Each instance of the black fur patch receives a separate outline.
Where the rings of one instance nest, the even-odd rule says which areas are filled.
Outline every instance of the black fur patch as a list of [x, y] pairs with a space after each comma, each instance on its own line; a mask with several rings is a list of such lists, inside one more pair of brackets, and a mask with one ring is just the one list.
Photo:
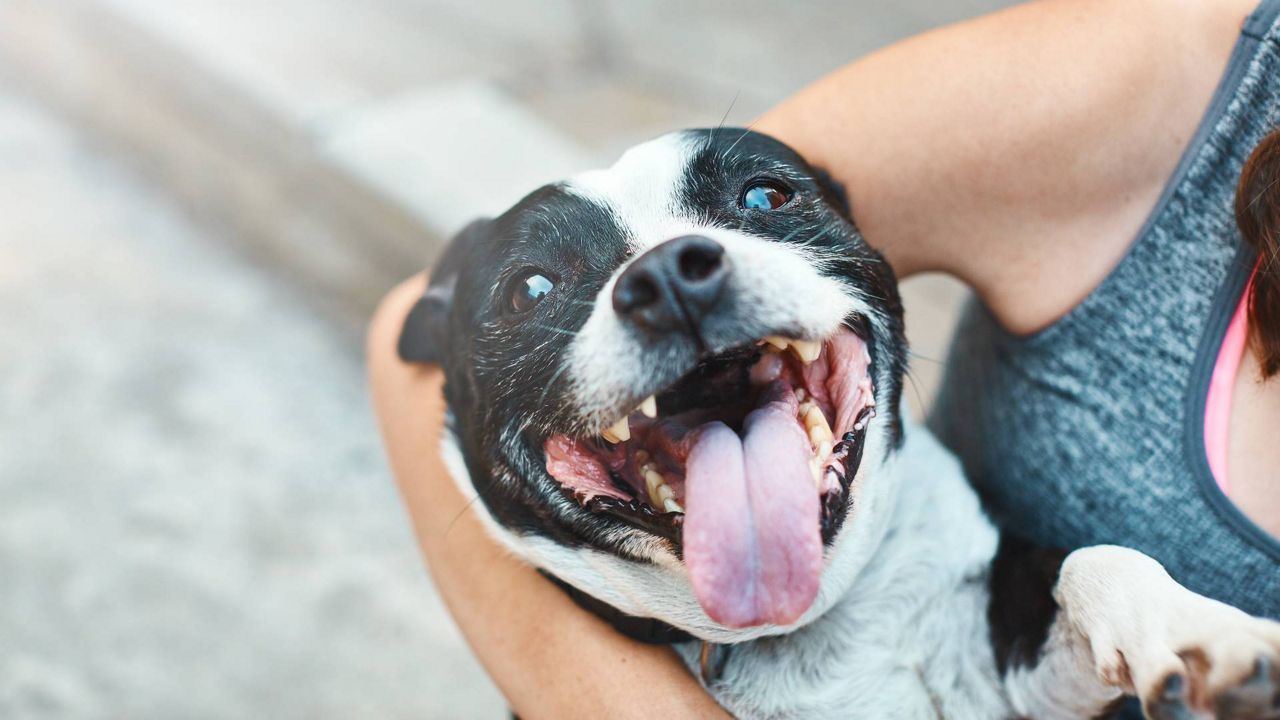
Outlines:
[[991, 638], [998, 669], [1002, 675], [1014, 668], [1030, 668], [1036, 665], [1059, 607], [1052, 596], [1066, 552], [1054, 550], [1045, 550], [1006, 532], [1002, 534], [998, 549], [990, 570], [990, 596], [988, 612]]

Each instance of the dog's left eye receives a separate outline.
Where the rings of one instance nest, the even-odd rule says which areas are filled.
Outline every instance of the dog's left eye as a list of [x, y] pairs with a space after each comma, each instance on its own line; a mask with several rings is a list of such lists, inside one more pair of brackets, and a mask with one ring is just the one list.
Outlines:
[[515, 313], [525, 313], [531, 310], [549, 293], [554, 289], [555, 283], [548, 275], [536, 270], [527, 270], [516, 277], [510, 286], [508, 293], [508, 308]]
[[743, 191], [740, 202], [742, 207], [749, 210], [776, 210], [790, 201], [792, 194], [789, 189], [776, 182], [763, 180], [751, 183]]

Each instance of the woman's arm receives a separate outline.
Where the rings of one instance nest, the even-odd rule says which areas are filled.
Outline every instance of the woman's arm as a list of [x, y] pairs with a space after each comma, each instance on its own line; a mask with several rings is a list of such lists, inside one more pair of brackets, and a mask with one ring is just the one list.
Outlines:
[[577, 607], [564, 593], [505, 552], [488, 537], [463, 496], [447, 477], [439, 454], [443, 409], [440, 370], [404, 364], [396, 356], [396, 343], [404, 317], [425, 288], [425, 277], [419, 276], [400, 285], [387, 296], [376, 313], [368, 332], [367, 349], [372, 396], [390, 463], [410, 513], [421, 548], [439, 591], [476, 654], [518, 714], [526, 718], [727, 717], [669, 649], [646, 645], [625, 638], [593, 616]]

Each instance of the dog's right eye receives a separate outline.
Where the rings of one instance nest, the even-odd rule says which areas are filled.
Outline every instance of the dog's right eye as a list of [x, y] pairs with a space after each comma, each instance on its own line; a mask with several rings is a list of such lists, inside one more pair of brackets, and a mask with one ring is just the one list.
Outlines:
[[528, 312], [534, 308], [544, 297], [554, 289], [555, 283], [549, 276], [538, 270], [527, 270], [515, 277], [508, 292], [508, 306], [511, 312], [521, 314]]

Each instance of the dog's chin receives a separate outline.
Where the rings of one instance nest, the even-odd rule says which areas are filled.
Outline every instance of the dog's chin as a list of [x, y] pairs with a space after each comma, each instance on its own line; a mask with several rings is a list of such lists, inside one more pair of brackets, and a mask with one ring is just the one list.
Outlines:
[[833, 541], [845, 520], [875, 407], [871, 354], [862, 335], [844, 326], [831, 337], [811, 342], [770, 336], [703, 359], [678, 380], [649, 397], [632, 399], [637, 409], [596, 437], [551, 436], [544, 441], [546, 468], [563, 493], [586, 512], [661, 539], [683, 560], [694, 595], [709, 619], [726, 628], [794, 625], [811, 608], [821, 586], [825, 547]]

